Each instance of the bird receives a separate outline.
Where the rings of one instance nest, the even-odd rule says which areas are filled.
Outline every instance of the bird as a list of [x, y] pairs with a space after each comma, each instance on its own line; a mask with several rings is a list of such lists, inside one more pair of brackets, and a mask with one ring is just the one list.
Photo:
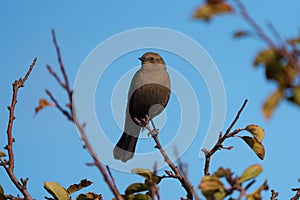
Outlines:
[[139, 59], [141, 62], [141, 68], [133, 75], [128, 93], [126, 112], [125, 119], [124, 131], [114, 148], [113, 153], [115, 159], [125, 162], [133, 158], [140, 132], [144, 124], [138, 123], [144, 120], [148, 116], [152, 119], [163, 111], [167, 105], [170, 98], [171, 88], [170, 76], [167, 70], [165, 61], [163, 59], [158, 53], [152, 52], [145, 52]]

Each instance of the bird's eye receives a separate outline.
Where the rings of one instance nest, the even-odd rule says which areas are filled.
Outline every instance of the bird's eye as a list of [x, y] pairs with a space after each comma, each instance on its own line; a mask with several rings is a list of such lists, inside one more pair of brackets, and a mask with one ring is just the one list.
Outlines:
[[152, 57], [150, 57], [150, 61], [154, 61], [154, 58]]

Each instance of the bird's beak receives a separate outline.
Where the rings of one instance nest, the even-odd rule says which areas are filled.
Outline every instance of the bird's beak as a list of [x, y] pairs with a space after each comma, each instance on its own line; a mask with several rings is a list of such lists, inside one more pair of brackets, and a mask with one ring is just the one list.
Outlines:
[[141, 57], [138, 58], [138, 59], [143, 62], [145, 61], [145, 58]]

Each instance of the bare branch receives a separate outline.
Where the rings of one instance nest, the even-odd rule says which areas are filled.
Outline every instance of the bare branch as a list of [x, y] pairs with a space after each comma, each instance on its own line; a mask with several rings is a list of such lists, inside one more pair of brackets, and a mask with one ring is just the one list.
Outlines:
[[85, 147], [92, 158], [93, 160], [93, 164], [91, 165], [95, 165], [99, 170], [110, 189], [118, 200], [123, 200], [123, 198], [117, 188], [115, 184], [111, 174], [109, 175], [106, 170], [104, 166], [101, 164], [100, 160], [95, 152], [92, 147], [87, 137], [87, 135], [85, 131], [85, 124], [80, 123], [77, 117], [75, 110], [73, 106], [73, 90], [70, 88], [67, 74], [66, 73], [62, 60], [59, 47], [56, 39], [55, 32], [53, 29], [52, 32], [53, 42], [56, 50], [58, 61], [60, 68], [62, 74], [64, 78], [64, 83], [59, 79], [57, 74], [53, 71], [51, 67], [47, 67], [49, 72], [56, 80], [63, 89], [64, 89], [68, 96], [68, 101], [69, 99], [68, 105], [69, 111], [66, 110], [62, 108], [58, 102], [49, 90], [46, 90], [47, 95], [48, 95], [58, 109], [63, 115], [67, 117], [67, 119], [73, 122], [79, 131], [81, 138], [82, 141]]
[[[222, 144], [226, 139], [234, 136], [242, 130], [243, 129], [237, 129], [232, 132], [231, 131], [231, 130], [238, 120], [248, 101], [247, 99], [246, 99], [237, 114], [235, 118], [228, 128], [223, 136], [222, 137], [222, 132], [220, 132], [218, 140], [214, 147], [210, 150], [203, 149], [202, 151], [205, 153], [205, 161], [204, 174], [208, 176], [209, 174], [210, 176], [209, 170], [210, 160], [212, 155], [217, 151], [223, 148], [224, 148]], [[231, 147], [230, 148], [231, 150]]]
[[0, 162], [1, 166], [3, 166], [9, 176], [11, 180], [18, 189], [23, 195], [25, 199], [30, 200], [32, 200], [32, 198], [28, 192], [27, 189], [27, 184], [28, 178], [24, 179], [21, 179], [21, 182], [19, 182], [14, 173], [14, 158], [13, 145], [14, 139], [12, 135], [12, 130], [15, 117], [14, 113], [16, 104], [17, 104], [17, 97], [19, 88], [24, 87], [24, 85], [26, 81], [31, 73], [36, 63], [37, 59], [35, 57], [27, 72], [24, 77], [14, 81], [15, 82], [11, 85], [13, 86], [13, 90], [12, 101], [10, 106], [8, 106], [9, 114], [9, 120], [7, 130], [7, 138], [8, 142], [6, 147], [5, 148], [8, 152], [8, 161], [5, 160]]
[[[174, 177], [174, 178], [178, 179], [187, 193], [187, 199], [189, 200], [193, 200], [193, 196], [192, 189], [193, 188], [189, 183], [183, 176], [178, 169], [178, 167], [173, 164], [175, 163], [172, 162], [162, 146], [158, 138], [158, 134], [159, 130], [155, 128], [154, 122], [153, 122], [149, 116], [146, 116], [146, 118], [142, 123], [137, 119], [135, 119], [138, 123], [143, 124], [145, 124], [145, 127], [149, 132], [154, 140], [156, 144], [155, 148], [159, 149], [160, 152], [164, 159], [164, 160], [169, 166], [172, 169], [173, 173], [169, 171], [165, 170], [168, 176]], [[150, 120], [153, 127], [153, 129], [151, 129], [149, 125], [149, 122]]]

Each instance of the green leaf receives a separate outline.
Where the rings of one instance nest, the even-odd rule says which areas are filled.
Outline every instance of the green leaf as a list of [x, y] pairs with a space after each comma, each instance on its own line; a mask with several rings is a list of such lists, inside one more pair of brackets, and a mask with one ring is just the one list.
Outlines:
[[85, 187], [87, 187], [92, 184], [92, 182], [86, 179], [82, 179], [84, 180], [81, 180], [79, 184], [74, 184], [68, 187], [67, 191], [70, 195], [71, 194]]
[[211, 3], [207, 3], [199, 7], [194, 14], [194, 18], [198, 19], [202, 19], [206, 21], [210, 20], [210, 18], [216, 15], [220, 14], [229, 13], [233, 12], [233, 11], [232, 7], [228, 4], [224, 2], [220, 1], [219, 2]]
[[5, 157], [6, 155], [4, 152], [0, 151], [0, 157]]
[[99, 195], [91, 192], [90, 192], [85, 194], [81, 194], [75, 199], [78, 200], [102, 200], [102, 197], [100, 193]]
[[264, 129], [257, 125], [251, 124], [249, 125], [245, 128], [249, 133], [251, 133], [259, 142], [263, 142], [262, 141], [265, 135]]
[[271, 117], [274, 110], [277, 106], [284, 96], [284, 91], [282, 89], [278, 89], [268, 97], [266, 101], [264, 102], [263, 107], [263, 112], [264, 116], [268, 119]]
[[151, 196], [150, 196], [146, 194], [136, 194], [135, 196], [134, 194], [134, 199], [132, 200], [151, 200]]
[[204, 196], [209, 200], [222, 200], [226, 196], [226, 192], [225, 191], [224, 186], [217, 176], [204, 176], [201, 181], [199, 188]]
[[136, 169], [132, 169], [131, 172], [139, 175], [145, 177], [143, 178], [150, 179], [151, 181], [152, 177], [152, 171], [150, 169], [140, 168], [134, 168]]
[[69, 195], [65, 188], [63, 187], [59, 184], [55, 182], [45, 182], [44, 185], [44, 187], [55, 199], [60, 200], [67, 200], [69, 199]]
[[260, 64], [262, 64], [266, 66], [272, 65], [280, 59], [280, 56], [275, 49], [271, 48], [270, 48], [262, 51], [257, 54], [255, 59], [254, 61], [254, 65], [256, 66]]
[[264, 147], [261, 142], [260, 142], [255, 138], [254, 138], [247, 136], [243, 136], [241, 137], [249, 146], [256, 154], [259, 158], [263, 160], [265, 155], [265, 151]]
[[263, 170], [261, 166], [257, 164], [255, 165], [253, 165], [247, 168], [243, 173], [238, 179], [240, 183], [242, 183], [246, 181], [254, 178], [260, 174]]
[[247, 194], [246, 197], [247, 200], [261, 200], [262, 198], [261, 193], [263, 190], [267, 190], [269, 189], [267, 183], [267, 181], [265, 181], [261, 186], [252, 193], [251, 194]]
[[146, 184], [142, 183], [134, 183], [130, 185], [129, 185], [125, 191], [125, 194], [131, 194], [133, 193], [145, 191], [149, 189], [149, 188]]

